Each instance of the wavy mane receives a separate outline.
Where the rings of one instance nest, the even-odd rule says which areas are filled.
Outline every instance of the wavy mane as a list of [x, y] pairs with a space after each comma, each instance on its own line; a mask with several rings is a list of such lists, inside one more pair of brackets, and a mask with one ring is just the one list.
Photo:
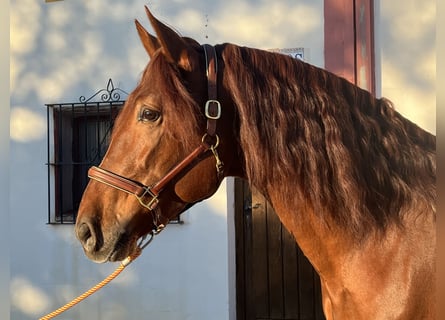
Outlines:
[[[404, 214], [417, 205], [435, 211], [436, 191], [435, 187], [436, 167], [435, 153], [436, 138], [399, 114], [388, 100], [376, 98], [346, 80], [324, 70], [281, 54], [226, 44], [217, 46], [224, 62], [224, 81], [232, 96], [239, 121], [239, 132], [236, 133], [243, 153], [247, 176], [251, 184], [266, 194], [271, 187], [282, 195], [281, 201], [289, 202], [297, 209], [302, 202], [309, 203], [320, 215], [329, 215], [335, 221], [353, 234], [361, 237], [373, 230], [384, 230], [390, 222], [400, 222]], [[131, 99], [137, 99], [149, 85], [145, 73], [164, 76], [156, 77], [159, 87], [167, 93], [163, 111], [169, 122], [170, 134], [183, 142], [183, 147], [189, 149], [198, 142], [183, 138], [191, 132], [198, 132], [204, 121], [201, 107], [184, 85], [180, 71], [164, 60], [163, 55], [156, 55], [145, 71], [142, 80]]]
[[384, 230], [388, 223], [400, 221], [411, 206], [421, 205], [435, 209], [435, 137], [420, 128], [396, 112], [388, 100], [376, 98], [342, 78], [298, 60], [279, 54], [227, 44], [222, 52], [228, 85], [239, 113], [240, 129], [240, 142], [244, 155], [248, 178], [254, 186], [265, 192], [272, 187], [282, 193], [282, 201], [294, 202], [296, 209], [300, 201], [308, 201], [319, 214], [330, 215], [337, 222], [356, 235], [363, 235], [372, 230]]

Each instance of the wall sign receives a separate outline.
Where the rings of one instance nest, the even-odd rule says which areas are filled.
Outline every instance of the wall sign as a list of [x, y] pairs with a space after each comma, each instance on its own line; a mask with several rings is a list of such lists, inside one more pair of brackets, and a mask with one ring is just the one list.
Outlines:
[[297, 48], [293, 48], [275, 49], [271, 49], [268, 51], [276, 52], [288, 55], [296, 59], [306, 61], [305, 56], [305, 49], [301, 47]]

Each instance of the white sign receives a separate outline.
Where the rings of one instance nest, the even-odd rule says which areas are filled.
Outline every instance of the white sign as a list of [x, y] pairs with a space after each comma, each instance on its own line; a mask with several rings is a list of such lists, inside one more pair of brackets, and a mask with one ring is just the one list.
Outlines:
[[304, 48], [300, 48], [293, 48], [275, 49], [271, 49], [268, 51], [277, 52], [283, 54], [288, 55], [296, 59], [303, 60], [305, 60], [304, 52]]

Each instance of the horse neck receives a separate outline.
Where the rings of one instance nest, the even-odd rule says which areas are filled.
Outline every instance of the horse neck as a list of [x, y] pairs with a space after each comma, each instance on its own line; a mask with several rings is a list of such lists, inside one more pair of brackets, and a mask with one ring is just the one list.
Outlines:
[[[324, 281], [337, 283], [341, 282], [345, 273], [350, 273], [352, 269], [365, 269], [374, 263], [376, 269], [380, 268], [381, 273], [390, 273], [392, 269], [387, 266], [392, 263], [401, 263], [400, 260], [407, 261], [414, 256], [419, 255], [421, 261], [433, 261], [435, 237], [435, 215], [426, 204], [416, 208], [416, 212], [406, 215], [402, 222], [402, 226], [394, 223], [387, 226], [386, 230], [370, 230], [366, 237], [360, 238], [349, 233], [328, 214], [320, 214], [313, 209], [308, 202], [300, 201], [291, 201], [292, 197], [288, 194], [287, 201], [283, 201], [283, 196], [275, 192], [273, 188], [268, 188], [265, 192], [272, 206], [283, 224], [294, 237], [301, 249]], [[354, 260], [356, 264], [350, 262]], [[378, 260], [381, 265], [377, 265]]]
[[268, 190], [267, 195], [272, 206], [279, 217], [281, 222], [294, 237], [299, 246], [319, 274], [323, 277], [329, 278], [328, 272], [333, 275], [338, 269], [337, 263], [341, 260], [339, 257], [344, 256], [353, 250], [352, 245], [353, 241], [352, 237], [347, 235], [329, 216], [322, 216], [316, 213], [309, 204], [290, 200], [284, 201], [281, 195], [278, 195], [273, 191]]

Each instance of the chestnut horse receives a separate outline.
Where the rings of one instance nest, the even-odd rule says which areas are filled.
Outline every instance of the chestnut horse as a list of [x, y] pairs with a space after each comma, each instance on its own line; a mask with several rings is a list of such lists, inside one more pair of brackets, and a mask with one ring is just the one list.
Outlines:
[[137, 31], [150, 60], [137, 87], [129, 96], [115, 124], [109, 148], [100, 166], [89, 170], [91, 179], [84, 193], [76, 222], [76, 233], [88, 257], [97, 262], [122, 260], [134, 251], [140, 238], [160, 231], [167, 222], [190, 206], [214, 194], [225, 176], [244, 177], [267, 197], [284, 225], [291, 233], [320, 276], [324, 311], [327, 319], [359, 320], [364, 319], [435, 319], [435, 223], [436, 219], [435, 158], [435, 137], [401, 116], [386, 99], [378, 99], [347, 81], [324, 70], [284, 55], [228, 44], [200, 46], [195, 40], [181, 36], [155, 18], [146, 7], [147, 14], [156, 36], [151, 35], [136, 21]]

